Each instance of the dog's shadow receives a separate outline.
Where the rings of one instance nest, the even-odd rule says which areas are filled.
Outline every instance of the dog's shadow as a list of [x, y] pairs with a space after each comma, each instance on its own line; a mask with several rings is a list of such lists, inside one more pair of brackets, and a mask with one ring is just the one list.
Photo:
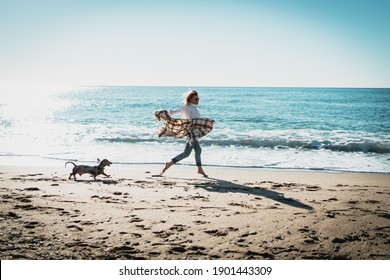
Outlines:
[[90, 178], [92, 179], [80, 179], [72, 180], [73, 182], [80, 183], [85, 183], [89, 184], [94, 183], [101, 183], [107, 185], [115, 185], [120, 183], [120, 181], [119, 180], [107, 179], [96, 179]]
[[204, 189], [211, 192], [226, 193], [239, 193], [258, 196], [264, 197], [292, 207], [303, 209], [310, 211], [314, 211], [314, 208], [297, 200], [290, 198], [285, 198], [283, 193], [282, 193], [267, 189], [258, 187], [250, 187], [232, 182], [224, 180], [213, 178], [209, 178], [208, 177], [209, 181], [201, 183], [196, 183], [195, 187]]

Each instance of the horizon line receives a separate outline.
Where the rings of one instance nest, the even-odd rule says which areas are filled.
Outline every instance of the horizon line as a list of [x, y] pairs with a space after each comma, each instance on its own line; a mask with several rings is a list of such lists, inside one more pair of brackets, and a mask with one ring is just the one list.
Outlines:
[[103, 84], [99, 85], [76, 85], [57, 83], [59, 84], [54, 83], [40, 84], [35, 83], [29, 84], [0, 84], [0, 88], [10, 88], [31, 87], [35, 88], [60, 87], [70, 88], [85, 87], [166, 87], [189, 88], [306, 88], [329, 89], [390, 89], [390, 86], [386, 87], [382, 86], [306, 86], [278, 86], [250, 85], [246, 86], [240, 85], [187, 85], [122, 85]]

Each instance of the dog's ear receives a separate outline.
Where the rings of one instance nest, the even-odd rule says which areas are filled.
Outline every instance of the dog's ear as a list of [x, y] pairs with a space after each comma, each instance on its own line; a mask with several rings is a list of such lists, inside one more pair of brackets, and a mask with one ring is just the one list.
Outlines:
[[98, 164], [100, 161], [100, 159], [98, 157], [97, 160]]

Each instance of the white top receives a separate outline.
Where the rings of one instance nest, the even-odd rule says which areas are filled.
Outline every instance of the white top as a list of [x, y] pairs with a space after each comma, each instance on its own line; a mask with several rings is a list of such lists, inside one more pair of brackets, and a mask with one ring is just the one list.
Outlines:
[[187, 105], [189, 106], [184, 105], [178, 110], [169, 110], [169, 115], [171, 116], [175, 114], [182, 114], [184, 120], [185, 119], [189, 119], [200, 118], [200, 111], [199, 111], [197, 106], [193, 104]]

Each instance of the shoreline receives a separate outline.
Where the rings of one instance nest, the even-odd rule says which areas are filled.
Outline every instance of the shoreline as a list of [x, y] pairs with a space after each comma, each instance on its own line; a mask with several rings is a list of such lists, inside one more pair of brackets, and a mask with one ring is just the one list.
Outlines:
[[76, 181], [67, 179], [72, 167], [64, 167], [64, 161], [54, 160], [31, 162], [10, 162], [6, 165], [0, 160], [0, 197], [1, 201], [0, 230], [1, 237], [0, 248], [1, 259], [133, 259], [156, 260], [189, 259], [215, 260], [270, 259], [274, 260], [307, 259], [390, 259], [390, 225], [390, 174], [250, 169], [219, 167], [205, 167], [209, 179], [197, 174], [195, 166], [180, 165], [171, 167], [163, 177], [157, 176], [164, 165], [130, 165], [114, 164], [104, 170], [112, 177], [98, 176], [96, 181], [86, 173]]
[[[35, 155], [0, 155], [0, 167], [3, 166], [43, 166], [58, 165], [59, 162], [64, 163], [67, 161], [73, 161], [76, 163], [88, 165], [95, 165], [97, 161], [80, 161], [72, 159], [65, 159], [46, 157]], [[379, 172], [344, 170], [317, 168], [292, 168], [274, 167], [252, 166], [217, 165], [209, 164], [210, 165], [205, 164], [204, 167], [214, 169], [228, 169], [247, 170], [285, 172], [298, 172], [329, 173], [341, 173], [364, 174], [386, 175], [390, 175], [389, 172]], [[166, 163], [136, 163], [114, 162], [112, 163], [117, 166], [131, 167], [132, 166], [162, 166]], [[182, 166], [190, 168], [193, 167], [197, 167], [193, 164], [179, 163], [178, 166]]]

